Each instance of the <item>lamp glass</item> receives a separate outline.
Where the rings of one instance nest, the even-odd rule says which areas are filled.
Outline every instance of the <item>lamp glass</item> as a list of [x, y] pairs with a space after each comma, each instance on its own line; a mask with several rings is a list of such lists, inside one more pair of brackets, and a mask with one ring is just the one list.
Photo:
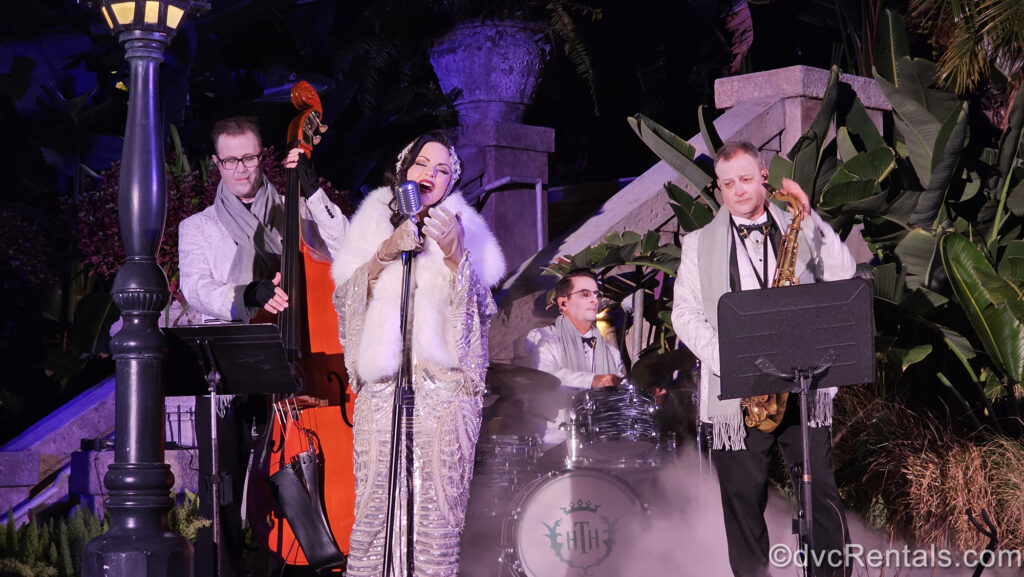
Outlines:
[[135, 6], [134, 2], [118, 2], [110, 5], [118, 24], [121, 26], [126, 26], [131, 24], [134, 19]]
[[167, 27], [175, 31], [184, 16], [184, 10], [177, 6], [169, 4], [167, 7]]
[[158, 24], [160, 19], [160, 2], [149, 0], [145, 2], [144, 23], [149, 24]]
[[101, 12], [109, 28], [113, 31], [114, 25], [112, 20], [107, 6], [103, 6], [101, 9]]

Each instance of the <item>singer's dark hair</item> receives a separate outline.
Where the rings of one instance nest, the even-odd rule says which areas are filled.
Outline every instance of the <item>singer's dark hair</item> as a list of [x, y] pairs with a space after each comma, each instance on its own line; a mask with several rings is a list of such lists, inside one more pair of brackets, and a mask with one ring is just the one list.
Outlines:
[[432, 131], [415, 138], [409, 152], [399, 165], [389, 167], [384, 177], [384, 182], [393, 192], [393, 197], [389, 204], [391, 213], [390, 221], [395, 228], [401, 223], [404, 217], [399, 211], [397, 196], [394, 193], [398, 186], [405, 178], [406, 173], [413, 164], [423, 147], [430, 142], [438, 142], [447, 148], [453, 145], [453, 140], [447, 133], [440, 131]]

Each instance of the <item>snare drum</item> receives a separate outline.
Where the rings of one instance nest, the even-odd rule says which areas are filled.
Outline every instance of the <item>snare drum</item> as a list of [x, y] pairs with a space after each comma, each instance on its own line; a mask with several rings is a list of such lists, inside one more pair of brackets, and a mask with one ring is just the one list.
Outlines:
[[502, 565], [518, 577], [573, 577], [585, 575], [591, 577], [621, 577], [637, 566], [627, 545], [627, 536], [634, 533], [639, 524], [646, 521], [647, 507], [637, 492], [627, 483], [615, 476], [593, 469], [584, 468], [551, 473], [527, 486], [516, 496], [502, 528]]
[[541, 447], [539, 439], [535, 436], [511, 435], [492, 435], [480, 439], [476, 448], [474, 472], [468, 511], [470, 515], [491, 517], [505, 514], [508, 506], [510, 497], [519, 488], [536, 479], [540, 475], [537, 463]]
[[572, 398], [579, 443], [578, 452], [581, 457], [594, 461], [621, 462], [629, 463], [654, 452], [658, 445], [659, 435], [654, 423], [655, 399], [652, 393], [637, 388], [626, 380], [620, 386], [586, 390], [578, 393]]

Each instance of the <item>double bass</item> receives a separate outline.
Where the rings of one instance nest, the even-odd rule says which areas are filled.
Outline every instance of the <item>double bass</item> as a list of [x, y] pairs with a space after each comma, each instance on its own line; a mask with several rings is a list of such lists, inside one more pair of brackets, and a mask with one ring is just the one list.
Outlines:
[[[254, 449], [247, 494], [247, 518], [255, 540], [286, 565], [311, 565], [319, 574], [337, 573], [344, 569], [354, 517], [355, 488], [351, 415], [354, 409], [354, 396], [345, 379], [344, 362], [338, 336], [338, 319], [332, 303], [334, 287], [330, 274], [330, 258], [310, 246], [303, 235], [299, 203], [300, 185], [297, 170], [289, 169], [285, 203], [286, 222], [281, 263], [281, 287], [289, 296], [289, 306], [277, 319], [287, 355], [303, 393], [300, 397], [275, 398], [269, 407], [267, 424]], [[299, 147], [307, 158], [323, 133], [321, 100], [312, 86], [302, 80], [291, 88], [291, 102], [301, 113], [291, 121], [288, 131], [289, 148]]]

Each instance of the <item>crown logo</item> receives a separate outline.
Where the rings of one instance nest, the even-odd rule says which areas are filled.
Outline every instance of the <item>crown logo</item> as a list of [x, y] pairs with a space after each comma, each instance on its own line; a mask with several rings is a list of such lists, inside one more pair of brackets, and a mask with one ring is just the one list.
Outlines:
[[570, 500], [568, 508], [561, 508], [564, 514], [568, 515], [580, 511], [585, 511], [593, 513], [597, 512], [600, 506], [592, 504], [588, 499], [585, 503], [581, 498], [574, 503], [574, 502]]

